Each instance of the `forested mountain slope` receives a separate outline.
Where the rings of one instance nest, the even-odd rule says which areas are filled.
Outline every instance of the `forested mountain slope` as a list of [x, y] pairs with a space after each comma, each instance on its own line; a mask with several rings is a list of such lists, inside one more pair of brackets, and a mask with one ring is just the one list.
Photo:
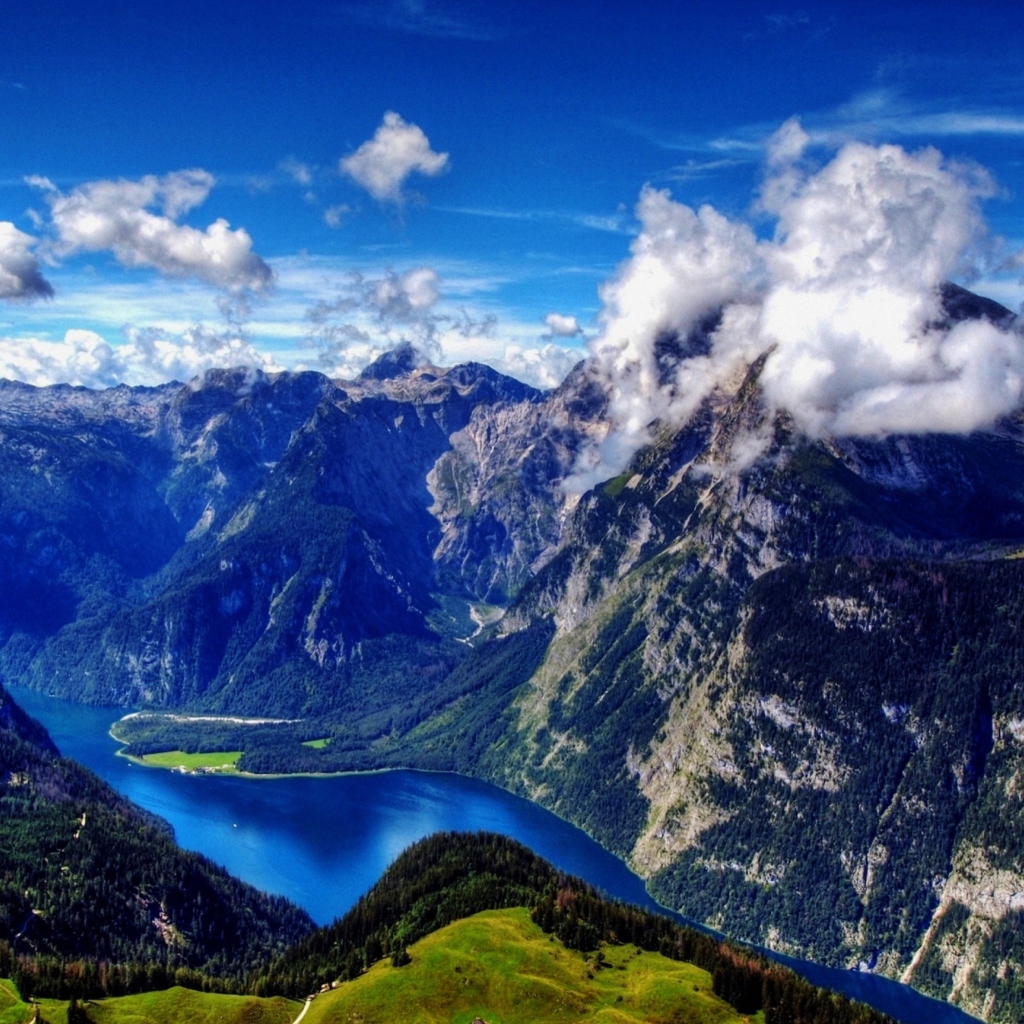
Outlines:
[[123, 965], [125, 980], [153, 964], [172, 979], [179, 970], [236, 981], [313, 928], [309, 916], [286, 900], [258, 892], [199, 855], [178, 849], [167, 825], [122, 798], [94, 775], [74, 762], [58, 756], [44, 729], [18, 709], [7, 693], [0, 688], [0, 941], [16, 956], [40, 958], [40, 971], [61, 961], [99, 963]]
[[[741, 1024], [756, 1018], [770, 1024], [892, 1024], [885, 1014], [813, 985], [760, 955], [637, 908], [609, 902], [580, 880], [562, 874], [519, 844], [498, 835], [451, 833], [434, 835], [403, 852], [373, 889], [343, 919], [315, 931], [231, 986], [232, 996], [177, 988], [157, 960], [131, 978], [127, 996], [109, 992], [112, 968], [98, 974], [73, 963], [47, 965], [23, 956], [12, 965], [8, 949], [0, 945], [0, 972], [13, 967], [21, 998], [34, 991], [45, 1020], [104, 1021], [144, 1018], [158, 1023], [182, 1020], [288, 1021], [298, 1016], [303, 998], [309, 1018], [323, 1022], [389, 1019], [439, 1021], [483, 1016], [497, 1020], [685, 1020], [700, 1024]], [[0, 981], [0, 1009], [11, 1022], [30, 1020], [31, 1011]]]
[[[535, 480], [511, 506], [489, 513], [470, 495], [466, 459], [455, 467], [451, 439], [485, 418], [530, 422], [541, 393], [477, 364], [442, 370], [415, 367], [409, 353], [371, 366], [359, 380], [339, 385], [316, 373], [267, 376], [248, 370], [213, 371], [187, 385], [95, 392], [64, 387], [37, 389], [5, 381], [0, 388], [0, 575], [10, 599], [0, 607], [0, 667], [24, 682], [81, 699], [241, 709], [292, 716], [328, 707], [339, 689], [361, 686], [364, 642], [372, 663], [384, 659], [411, 673], [445, 674], [461, 652], [448, 638], [474, 630], [466, 605], [481, 598], [504, 600], [544, 549], [555, 545], [560, 524], [551, 497], [574, 455], [575, 432], [566, 424], [560, 441], [533, 454]], [[521, 536], [502, 523], [535, 499], [547, 517]], [[453, 523], [451, 507], [466, 513]]]

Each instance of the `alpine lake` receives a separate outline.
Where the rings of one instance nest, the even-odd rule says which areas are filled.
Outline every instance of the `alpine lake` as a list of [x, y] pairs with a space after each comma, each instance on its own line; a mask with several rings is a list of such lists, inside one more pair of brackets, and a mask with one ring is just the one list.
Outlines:
[[[20, 687], [10, 686], [11, 693], [24, 710], [44, 724], [62, 754], [88, 767], [123, 795], [172, 824], [178, 845], [200, 852], [240, 878], [265, 891], [287, 897], [304, 908], [318, 924], [326, 924], [345, 913], [380, 877], [388, 865], [409, 845], [438, 831], [485, 831], [501, 833], [521, 842], [563, 871], [578, 876], [614, 898], [681, 918], [655, 903], [641, 880], [622, 862], [573, 825], [537, 805], [483, 781], [453, 774], [400, 770], [327, 776], [280, 776], [263, 779], [227, 774], [185, 773], [141, 765], [118, 755], [119, 746], [109, 729], [128, 709], [81, 705]], [[833, 969], [771, 953], [813, 982], [870, 1004], [907, 1024], [964, 1024], [976, 1020], [948, 1004], [930, 999], [903, 985], [868, 973]]]

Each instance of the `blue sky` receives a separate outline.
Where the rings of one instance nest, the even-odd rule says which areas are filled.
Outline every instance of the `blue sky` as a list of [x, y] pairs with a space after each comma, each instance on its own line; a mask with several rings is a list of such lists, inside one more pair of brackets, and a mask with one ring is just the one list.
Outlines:
[[[1022, 289], [1009, 256], [1024, 245], [1020, 184], [1024, 141], [1024, 16], [1012, 4], [492, 3], [404, 0], [389, 2], [48, 2], [5, 9], [0, 51], [0, 212], [13, 260], [30, 258], [51, 289], [11, 286], [0, 306], [0, 372], [35, 381], [155, 381], [230, 356], [353, 372], [381, 348], [408, 335], [442, 361], [479, 357], [540, 383], [553, 383], [602, 329], [600, 287], [628, 257], [639, 228], [634, 209], [645, 184], [695, 208], [706, 202], [769, 238], [776, 222], [756, 203], [765, 178], [766, 144], [794, 116], [808, 137], [804, 159], [823, 165], [848, 141], [938, 148], [947, 159], [986, 167], [994, 184], [978, 201], [999, 254], [975, 264], [976, 287], [1018, 309]], [[221, 218], [228, 222], [231, 269], [210, 270], [201, 234]], [[391, 111], [400, 137], [389, 151], [365, 150]], [[106, 216], [119, 209], [113, 233], [82, 234], [101, 201]], [[99, 193], [97, 183], [148, 182], [140, 194]], [[151, 229], [167, 237], [158, 252], [143, 237]], [[167, 178], [186, 169], [206, 172], [201, 178]]]

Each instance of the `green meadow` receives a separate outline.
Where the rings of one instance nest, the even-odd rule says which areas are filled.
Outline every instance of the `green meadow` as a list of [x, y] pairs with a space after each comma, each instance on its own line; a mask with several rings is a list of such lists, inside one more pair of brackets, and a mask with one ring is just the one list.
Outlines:
[[[526, 909], [483, 912], [453, 923], [409, 947], [411, 963], [397, 969], [384, 959], [359, 978], [313, 999], [302, 1024], [470, 1024], [478, 1016], [488, 1024], [527, 1024], [589, 1021], [604, 1024], [763, 1024], [763, 1014], [744, 1016], [713, 994], [710, 974], [698, 968], [628, 945], [602, 945], [599, 952], [586, 955], [571, 951], [533, 924]], [[283, 999], [207, 994], [182, 988], [83, 1003], [92, 1024], [290, 1024], [302, 1013], [303, 1003]], [[0, 981], [0, 1024], [28, 1024], [33, 1008], [20, 1001], [10, 981]], [[44, 1022], [67, 1024], [68, 1003], [43, 999], [39, 1005]]]
[[411, 963], [399, 969], [382, 960], [361, 977], [315, 999], [302, 1024], [347, 1024], [351, 1021], [412, 1024], [470, 1024], [478, 1016], [489, 1024], [527, 1024], [590, 1021], [614, 1024], [661, 1022], [676, 1024], [763, 1024], [763, 1014], [746, 1018], [713, 994], [710, 974], [697, 968], [630, 945], [602, 946], [598, 953], [585, 955], [567, 949], [536, 926], [525, 909], [483, 912], [453, 923], [409, 947]]
[[225, 773], [236, 771], [237, 762], [241, 756], [242, 751], [230, 751], [187, 753], [179, 750], [174, 750], [143, 755], [140, 759], [144, 764], [168, 769], [207, 770]]
[[[259, 999], [250, 996], [216, 995], [175, 987], [168, 990], [94, 1001], [85, 1001], [82, 1005], [89, 1021], [95, 1024], [290, 1024], [301, 1012], [303, 1004], [281, 998]], [[21, 1001], [12, 982], [0, 979], [0, 1024], [25, 1024], [32, 1021], [35, 1007]], [[48, 1024], [67, 1024], [69, 1003], [54, 1000], [40, 1000], [38, 1004], [42, 1021]]]

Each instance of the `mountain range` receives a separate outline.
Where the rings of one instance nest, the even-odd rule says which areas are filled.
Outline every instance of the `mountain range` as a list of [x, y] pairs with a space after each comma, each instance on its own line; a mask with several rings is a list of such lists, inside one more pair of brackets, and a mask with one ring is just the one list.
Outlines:
[[[542, 393], [479, 364], [434, 368], [405, 346], [381, 358], [353, 382], [231, 368], [155, 389], [0, 386], [0, 675], [62, 696], [147, 709], [117, 727], [130, 752], [242, 750], [242, 771], [333, 771], [402, 765], [473, 773], [532, 798], [580, 825], [638, 870], [661, 901], [732, 936], [824, 962], [898, 977], [990, 1021], [1016, 1021], [1024, 1010], [1024, 688], [1019, 679], [1024, 656], [1024, 416], [969, 435], [809, 436], [768, 404], [759, 383], [763, 358], [712, 393], [684, 423], [652, 423], [649, 440], [622, 473], [579, 495], [566, 486], [584, 453], [609, 433], [609, 388], [593, 362], [580, 363], [557, 390]], [[949, 320], [1010, 318], [1000, 306], [949, 285], [942, 294]], [[665, 368], [684, 358], [701, 339], [663, 339]], [[183, 721], [181, 710], [265, 721]]]

